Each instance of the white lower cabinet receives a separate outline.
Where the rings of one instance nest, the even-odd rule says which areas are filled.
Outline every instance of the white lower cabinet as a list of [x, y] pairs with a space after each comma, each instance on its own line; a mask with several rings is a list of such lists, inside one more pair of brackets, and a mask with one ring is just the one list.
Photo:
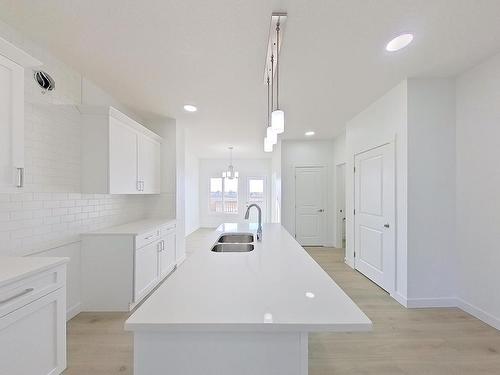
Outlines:
[[130, 311], [146, 297], [176, 266], [176, 227], [173, 221], [156, 223], [145, 220], [134, 225], [141, 230], [135, 229], [133, 223], [85, 234], [82, 238], [82, 298], [84, 311]]
[[56, 271], [50, 270], [23, 280], [17, 281], [12, 285], [0, 289], [0, 343], [0, 374], [19, 375], [53, 375], [60, 374], [66, 367], [66, 303], [65, 266], [60, 266]]
[[135, 251], [134, 287], [134, 294], [136, 299], [140, 299], [148, 293], [157, 284], [159, 276], [158, 270], [159, 258], [159, 249], [161, 245], [161, 241], [156, 241], [141, 248]]

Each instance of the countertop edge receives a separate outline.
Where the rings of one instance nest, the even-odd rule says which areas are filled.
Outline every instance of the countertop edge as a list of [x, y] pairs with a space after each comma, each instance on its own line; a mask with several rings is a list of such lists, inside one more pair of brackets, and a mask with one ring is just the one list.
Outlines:
[[[43, 272], [49, 269], [60, 266], [60, 265], [69, 263], [70, 258], [66, 257], [51, 257], [47, 259], [53, 259], [53, 262], [46, 264], [34, 269], [24, 272], [5, 280], [0, 281], [0, 287], [10, 284], [31, 276], [38, 273]], [[47, 258], [45, 257], [28, 257], [31, 258]], [[22, 257], [12, 257], [15, 258], [24, 258]]]

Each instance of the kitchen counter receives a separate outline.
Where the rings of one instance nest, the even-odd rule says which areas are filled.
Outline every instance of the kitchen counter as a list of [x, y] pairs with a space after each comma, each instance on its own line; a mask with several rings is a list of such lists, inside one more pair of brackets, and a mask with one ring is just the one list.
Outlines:
[[85, 233], [81, 234], [85, 236], [94, 235], [101, 235], [105, 234], [114, 235], [138, 235], [146, 232], [154, 228], [165, 225], [176, 224], [176, 219], [154, 218], [148, 218], [144, 219], [135, 221], [116, 226], [105, 228], [90, 232]]
[[20, 257], [0, 256], [0, 287], [7, 284], [14, 282], [45, 270], [68, 262], [70, 258], [42, 257]]
[[[345, 332], [368, 331], [372, 326], [371, 321], [280, 224], [264, 224], [262, 242], [254, 241], [254, 251], [239, 253], [217, 253], [210, 250], [223, 233], [255, 233], [256, 226], [241, 224], [223, 224], [199, 243], [199, 247], [180, 269], [175, 273], [147, 299], [125, 323], [126, 330], [134, 331], [135, 349], [135, 374], [157, 373], [167, 361], [175, 370], [171, 373], [194, 374], [198, 373], [213, 374], [307, 374], [307, 335], [311, 332]], [[199, 368], [190, 361], [183, 363], [182, 347], [184, 343], [185, 349]], [[267, 364], [256, 364], [253, 355], [266, 355]], [[226, 360], [233, 350], [238, 360], [233, 363]], [[224, 352], [226, 359], [216, 359]], [[246, 354], [238, 352], [238, 348], [246, 350]]]

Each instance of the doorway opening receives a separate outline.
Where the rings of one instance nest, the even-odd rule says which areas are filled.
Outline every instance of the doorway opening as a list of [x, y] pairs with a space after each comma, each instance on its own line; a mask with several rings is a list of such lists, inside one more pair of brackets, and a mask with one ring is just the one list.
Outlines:
[[346, 205], [345, 182], [345, 170], [346, 164], [342, 163], [336, 166], [336, 229], [335, 227], [336, 235], [336, 242], [335, 246], [340, 249], [344, 249], [344, 255], [345, 257], [346, 241]]

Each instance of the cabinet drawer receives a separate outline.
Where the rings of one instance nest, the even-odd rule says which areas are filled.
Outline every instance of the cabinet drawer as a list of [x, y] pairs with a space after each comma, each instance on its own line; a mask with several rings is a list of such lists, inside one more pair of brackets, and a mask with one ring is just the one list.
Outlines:
[[45, 295], [65, 285], [66, 273], [65, 265], [63, 265], [32, 276], [4, 286], [0, 290], [0, 317], [4, 316], [9, 313], [32, 302]]
[[171, 223], [160, 227], [160, 236], [162, 237], [168, 234], [174, 233], [175, 231], [176, 226], [175, 223]]
[[139, 249], [157, 240], [161, 237], [160, 229], [159, 228], [152, 231], [136, 236], [136, 249]]

